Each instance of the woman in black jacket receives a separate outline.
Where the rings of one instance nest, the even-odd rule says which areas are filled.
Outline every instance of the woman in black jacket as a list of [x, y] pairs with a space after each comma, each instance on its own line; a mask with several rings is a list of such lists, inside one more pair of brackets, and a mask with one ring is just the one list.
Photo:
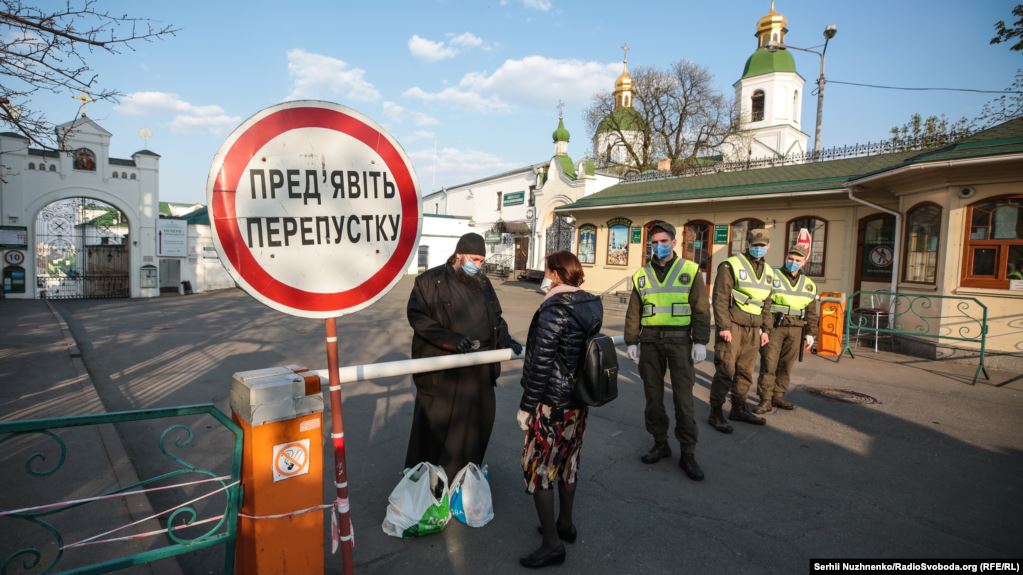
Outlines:
[[[565, 547], [558, 539], [572, 543], [578, 534], [571, 518], [576, 479], [587, 413], [586, 407], [573, 396], [573, 375], [579, 365], [586, 339], [600, 330], [603, 312], [600, 298], [580, 289], [584, 274], [578, 259], [569, 251], [560, 251], [548, 256], [545, 277], [551, 281], [551, 288], [533, 318], [529, 330], [521, 383], [524, 389], [517, 418], [520, 426], [526, 434], [522, 458], [526, 490], [533, 495], [543, 537], [542, 545], [531, 554], [519, 559], [523, 566], [534, 568], [563, 563], [565, 559]], [[560, 505], [556, 520], [553, 486], [557, 482]]]

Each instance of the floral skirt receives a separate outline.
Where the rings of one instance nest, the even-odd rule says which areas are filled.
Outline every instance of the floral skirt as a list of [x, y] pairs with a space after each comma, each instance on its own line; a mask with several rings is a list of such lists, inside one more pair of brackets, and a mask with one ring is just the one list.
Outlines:
[[559, 481], [567, 485], [575, 482], [579, 463], [587, 413], [586, 408], [557, 410], [548, 405], [538, 404], [532, 418], [532, 422], [525, 439], [521, 462], [524, 472], [526, 491], [532, 493], [537, 489], [550, 489], [554, 483]]

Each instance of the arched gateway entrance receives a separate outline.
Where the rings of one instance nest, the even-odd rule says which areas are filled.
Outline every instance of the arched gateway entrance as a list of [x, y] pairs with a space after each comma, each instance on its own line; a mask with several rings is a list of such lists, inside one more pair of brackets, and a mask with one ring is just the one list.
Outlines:
[[73, 197], [52, 202], [41, 209], [36, 218], [34, 239], [36, 263], [36, 284], [41, 298], [57, 299], [116, 298], [130, 296], [129, 270], [129, 222], [124, 213], [112, 205], [88, 197]]

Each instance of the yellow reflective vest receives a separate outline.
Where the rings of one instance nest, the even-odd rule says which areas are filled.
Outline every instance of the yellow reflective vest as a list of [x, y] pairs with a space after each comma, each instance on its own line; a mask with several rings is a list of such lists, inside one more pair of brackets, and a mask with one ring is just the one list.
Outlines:
[[789, 280], [789, 276], [779, 269], [775, 273], [775, 278], [773, 282], [773, 290], [771, 296], [771, 312], [804, 319], [806, 308], [817, 298], [817, 286], [813, 280], [801, 273], [794, 284]]
[[642, 307], [641, 326], [690, 326], [692, 319], [692, 309], [689, 303], [689, 295], [699, 272], [699, 267], [695, 262], [681, 258], [676, 258], [666, 275], [663, 282], [659, 282], [651, 262], [637, 270], [633, 276], [634, 287], [641, 298]]
[[761, 314], [766, 301], [770, 296], [775, 278], [774, 270], [764, 262], [764, 270], [762, 276], [757, 277], [753, 265], [743, 253], [729, 257], [725, 261], [729, 264], [732, 271], [734, 282], [732, 293], [732, 298], [736, 307], [749, 314], [757, 316]]

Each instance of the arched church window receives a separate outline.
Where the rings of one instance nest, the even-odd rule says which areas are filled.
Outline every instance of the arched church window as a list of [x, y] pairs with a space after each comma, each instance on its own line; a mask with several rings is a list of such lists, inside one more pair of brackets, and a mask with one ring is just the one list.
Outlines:
[[765, 94], [762, 90], [756, 90], [753, 94], [751, 99], [752, 109], [752, 121], [754, 122], [764, 120]]
[[36, 168], [36, 166], [34, 162], [30, 162], [28, 165], [28, 169], [31, 170], [35, 170]]
[[137, 175], [133, 173], [131, 174], [130, 175], [130, 179], [133, 180], [137, 179], [136, 176]]
[[54, 172], [56, 171], [56, 164], [53, 164], [49, 165], [49, 171]]
[[119, 178], [119, 174], [117, 171], [113, 171], [112, 176], [114, 179], [118, 179]]
[[792, 116], [795, 123], [799, 124], [800, 119], [799, 100], [799, 95], [798, 90], [793, 91], [792, 112]]
[[121, 177], [122, 179], [126, 179], [128, 178], [128, 174], [125, 172], [121, 172]]
[[75, 150], [73, 156], [74, 157], [73, 166], [75, 170], [96, 171], [96, 162], [94, 152], [86, 148], [80, 148]]

